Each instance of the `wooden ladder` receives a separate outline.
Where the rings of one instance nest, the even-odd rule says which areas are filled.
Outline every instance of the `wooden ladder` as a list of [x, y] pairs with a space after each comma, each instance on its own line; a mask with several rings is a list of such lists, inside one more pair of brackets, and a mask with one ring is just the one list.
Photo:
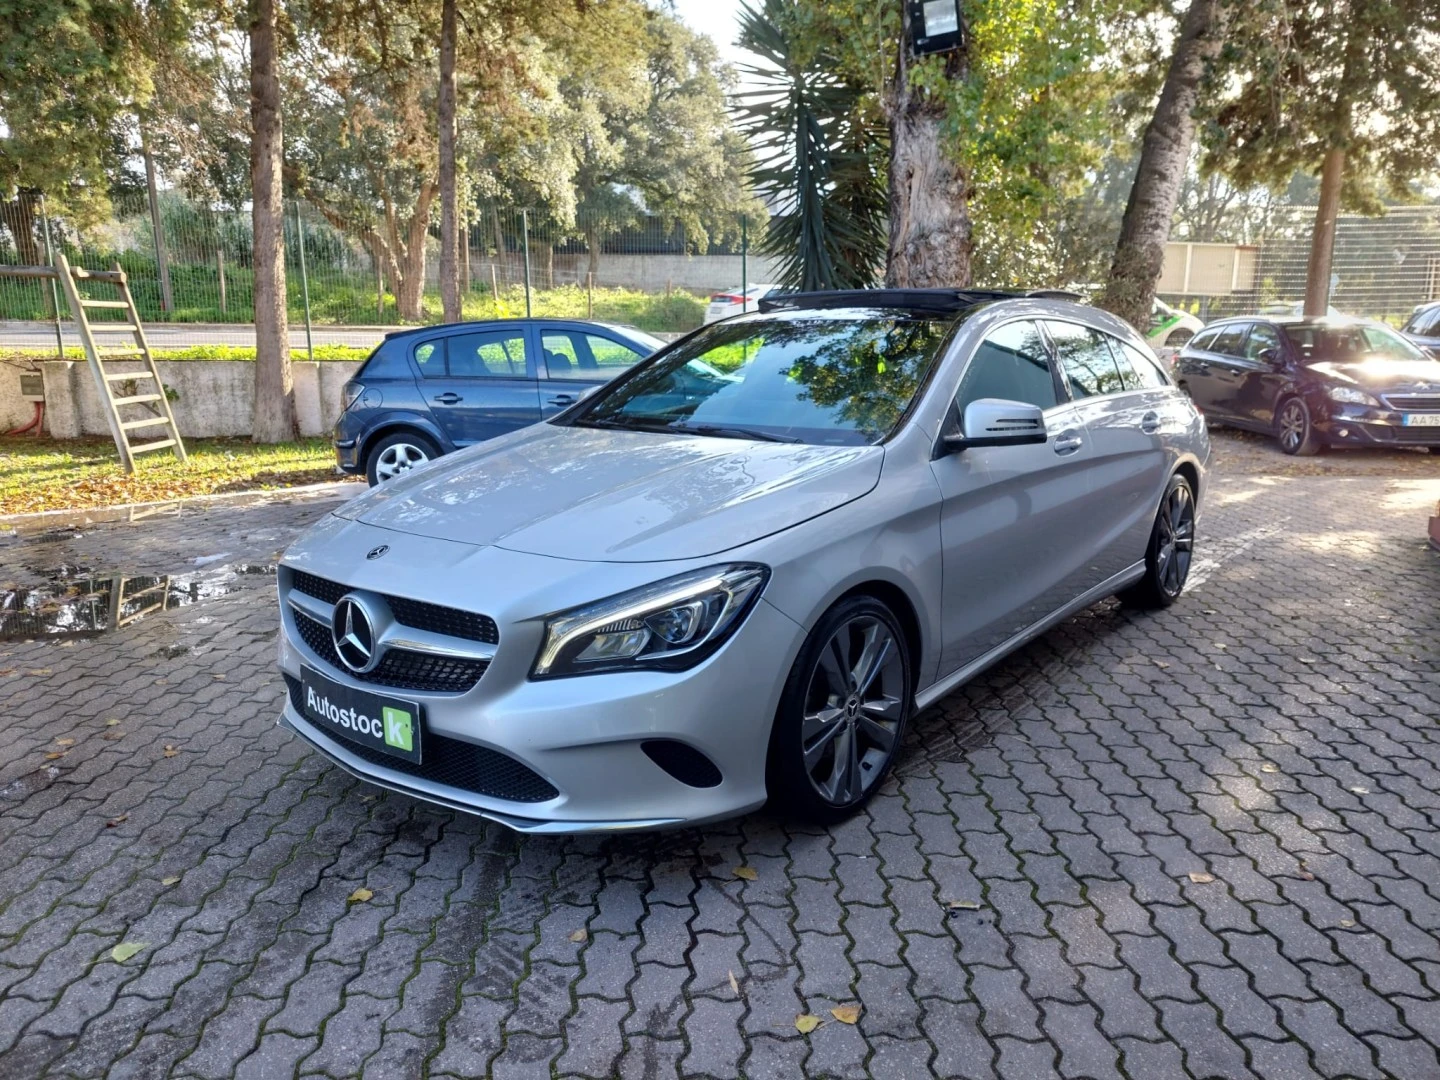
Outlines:
[[[186, 462], [187, 454], [136, 309], [126, 275], [117, 262], [113, 271], [92, 271], [71, 267], [62, 252], [56, 254], [56, 269], [72, 313], [98, 391], [102, 407], [126, 473], [135, 472], [134, 455], [171, 448], [178, 461]], [[80, 294], [77, 282], [86, 280], [112, 284], [118, 288], [119, 300], [88, 299]], [[86, 312], [95, 309], [124, 310], [127, 320], [91, 322]], [[141, 360], [144, 366], [138, 371], [107, 372], [105, 362], [112, 360]], [[101, 349], [96, 340], [96, 334], [119, 334], [131, 339]], [[127, 382], [136, 383], [135, 392], [115, 396], [114, 385]], [[132, 443], [130, 433], [159, 434], [161, 438]], [[126, 420], [121, 410], [130, 410], [131, 418]]]

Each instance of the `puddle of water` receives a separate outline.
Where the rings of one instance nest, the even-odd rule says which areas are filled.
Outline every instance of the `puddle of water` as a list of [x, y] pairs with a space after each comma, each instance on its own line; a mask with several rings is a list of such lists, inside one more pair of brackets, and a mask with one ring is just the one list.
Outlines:
[[84, 567], [62, 566], [47, 573], [48, 582], [32, 588], [0, 583], [0, 640], [40, 639], [56, 636], [90, 636], [133, 624], [152, 615], [221, 597], [242, 589], [246, 578], [275, 574], [274, 563], [242, 563], [206, 571], [167, 575], [96, 574]]

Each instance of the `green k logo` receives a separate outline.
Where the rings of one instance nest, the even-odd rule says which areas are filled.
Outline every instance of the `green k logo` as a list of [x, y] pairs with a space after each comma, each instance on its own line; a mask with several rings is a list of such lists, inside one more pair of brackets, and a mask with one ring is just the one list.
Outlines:
[[412, 735], [412, 716], [407, 710], [384, 706], [382, 714], [385, 744], [408, 752], [413, 750]]

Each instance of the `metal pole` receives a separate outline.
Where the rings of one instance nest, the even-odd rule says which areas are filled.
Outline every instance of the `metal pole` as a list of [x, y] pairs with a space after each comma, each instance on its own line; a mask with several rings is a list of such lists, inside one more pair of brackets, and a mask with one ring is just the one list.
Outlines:
[[532, 317], [531, 302], [531, 267], [528, 231], [528, 210], [522, 210], [522, 233], [524, 264], [524, 279], [526, 310], [526, 318]]
[[[57, 358], [64, 359], [63, 333], [61, 329], [57, 279], [52, 277], [49, 284], [55, 334], [57, 345]], [[42, 194], [40, 201], [44, 241], [47, 259], [51, 266], [56, 265], [47, 210]]]
[[302, 287], [302, 295], [304, 307], [308, 360], [314, 361], [313, 340], [307, 271], [306, 266], [303, 222], [300, 205], [297, 200], [296, 205], [297, 234]]
[[741, 214], [741, 234], [742, 284], [741, 288], [742, 300], [742, 313], [748, 310], [748, 215]]

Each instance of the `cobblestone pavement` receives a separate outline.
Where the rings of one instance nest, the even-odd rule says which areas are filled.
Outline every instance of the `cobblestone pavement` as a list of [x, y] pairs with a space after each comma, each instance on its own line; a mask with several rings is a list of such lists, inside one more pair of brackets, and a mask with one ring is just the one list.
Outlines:
[[[1137, 616], [1107, 602], [1073, 619], [917, 719], [896, 773], [864, 816], [829, 831], [794, 827], [764, 813], [698, 831], [582, 839], [526, 838], [371, 787], [331, 767], [273, 724], [283, 692], [272, 666], [277, 628], [271, 578], [237, 573], [232, 593], [91, 638], [0, 644], [0, 698], [8, 725], [0, 752], [0, 1077], [641, 1077], [1164, 1077], [1440, 1077], [1440, 558], [1420, 541], [1440, 480], [1236, 476], [1213, 485], [1191, 593], [1168, 613]], [[58, 565], [137, 571], [181, 570], [197, 556], [263, 562], [324, 506], [301, 504], [221, 511], [0, 542], [0, 578], [34, 583]], [[832, 1020], [831, 1007], [860, 1005], [854, 1026]], [[826, 1021], [806, 1035], [794, 1026], [801, 1012]], [[111, 955], [122, 941], [144, 946], [122, 962]]]

